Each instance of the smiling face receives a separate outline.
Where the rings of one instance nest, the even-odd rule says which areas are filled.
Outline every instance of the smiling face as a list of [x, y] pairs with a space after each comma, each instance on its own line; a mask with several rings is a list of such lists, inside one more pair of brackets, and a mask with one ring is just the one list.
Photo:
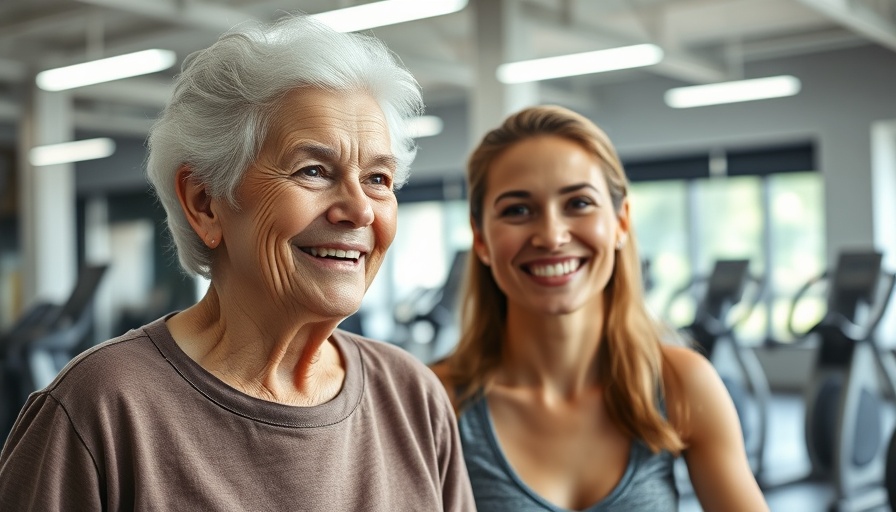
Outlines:
[[628, 227], [627, 202], [618, 212], [614, 210], [604, 174], [597, 159], [573, 141], [556, 136], [543, 135], [525, 139], [511, 146], [496, 158], [489, 167], [482, 207], [481, 227], [474, 226], [474, 249], [481, 260], [490, 267], [497, 284], [507, 297], [508, 307], [549, 314], [564, 314], [576, 311], [589, 304], [599, 304], [614, 268], [616, 244], [625, 239]]
[[395, 167], [386, 120], [375, 99], [364, 92], [348, 91], [334, 92], [304, 87], [285, 96], [255, 164], [248, 170], [236, 193], [238, 209], [218, 201], [222, 244], [216, 252], [213, 281], [226, 284], [249, 305], [299, 313], [308, 312], [327, 318], [343, 318], [357, 310], [395, 235], [397, 202], [391, 186]]

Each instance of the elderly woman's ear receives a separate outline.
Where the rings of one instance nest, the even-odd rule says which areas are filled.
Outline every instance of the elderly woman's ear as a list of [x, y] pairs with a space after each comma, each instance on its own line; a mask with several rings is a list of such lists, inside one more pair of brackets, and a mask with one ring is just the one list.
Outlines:
[[189, 223], [197, 234], [209, 248], [213, 249], [221, 243], [221, 230], [218, 217], [214, 211], [212, 197], [208, 194], [206, 185], [193, 177], [191, 168], [183, 163], [178, 169], [175, 176], [177, 194], [182, 208]]

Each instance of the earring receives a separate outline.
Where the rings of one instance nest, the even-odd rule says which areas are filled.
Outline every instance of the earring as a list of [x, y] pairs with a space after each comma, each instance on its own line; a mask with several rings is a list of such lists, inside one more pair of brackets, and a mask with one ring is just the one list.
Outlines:
[[214, 238], [210, 238], [208, 244], [210, 249], [211, 247], [212, 249], [216, 247], [216, 239]]
[[622, 249], [624, 247], [625, 243], [626, 242], [622, 239], [618, 240], [615, 246], [615, 247], [617, 251]]

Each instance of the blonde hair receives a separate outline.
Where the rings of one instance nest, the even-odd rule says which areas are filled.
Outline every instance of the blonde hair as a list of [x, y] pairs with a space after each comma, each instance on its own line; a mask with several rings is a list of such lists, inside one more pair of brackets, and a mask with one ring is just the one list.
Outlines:
[[[666, 450], [678, 454], [684, 446], [680, 436], [657, 407], [662, 391], [662, 362], [661, 340], [667, 331], [649, 313], [643, 299], [640, 261], [632, 231], [627, 244], [617, 251], [615, 267], [607, 287], [605, 338], [598, 348], [598, 378], [605, 391], [607, 412], [614, 423], [625, 435], [642, 440], [652, 451]], [[489, 169], [494, 160], [511, 146], [525, 139], [546, 135], [559, 136], [579, 144], [601, 163], [615, 211], [620, 212], [628, 192], [628, 181], [616, 152], [605, 133], [585, 117], [561, 107], [539, 106], [525, 109], [507, 118], [502, 125], [486, 134], [468, 160], [467, 179], [471, 220], [477, 227], [482, 228], [482, 210]], [[457, 393], [456, 404], [462, 404], [481, 389], [487, 389], [501, 361], [504, 336], [506, 328], [507, 298], [498, 286], [489, 269], [471, 252], [468, 259], [461, 305], [461, 336], [456, 350], [444, 361], [448, 376]]]

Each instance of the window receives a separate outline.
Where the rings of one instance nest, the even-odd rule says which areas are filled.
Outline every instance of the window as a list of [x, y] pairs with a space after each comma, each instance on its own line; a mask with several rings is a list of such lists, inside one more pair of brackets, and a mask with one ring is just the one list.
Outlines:
[[759, 178], [750, 176], [694, 180], [695, 196], [693, 230], [697, 247], [697, 271], [702, 274], [708, 273], [717, 259], [750, 259], [752, 272], [760, 273], [764, 270], [763, 245], [762, 241], [763, 229], [762, 203]]
[[365, 296], [361, 309], [364, 317], [365, 334], [380, 339], [401, 343], [406, 333], [396, 332], [395, 314], [401, 316], [402, 312], [395, 309], [419, 306], [443, 285], [456, 251], [469, 248], [473, 239], [469, 225], [466, 200], [438, 201], [425, 201], [400, 203], [398, 213], [398, 231], [376, 278]]
[[[754, 276], [762, 276], [766, 267], [763, 241], [764, 221], [761, 182], [763, 178], [755, 176], [732, 177], [694, 180], [693, 228], [695, 249], [694, 253], [697, 273], [703, 276], [709, 275], [716, 260], [723, 259], [746, 259], [750, 261], [750, 273]], [[750, 314], [735, 330], [735, 334], [745, 341], [760, 342], [764, 340], [767, 328], [767, 313], [764, 307], [756, 307], [751, 311], [745, 311], [742, 305], [755, 298], [761, 287], [756, 283], [746, 289], [743, 302], [730, 313], [730, 319], [741, 319], [744, 313]]]
[[[649, 284], [646, 296], [649, 305], [656, 315], [662, 315], [673, 293], [686, 284], [692, 272], [688, 246], [689, 238], [687, 216], [687, 185], [686, 181], [668, 181], [644, 182], [632, 184], [630, 192], [630, 210], [640, 257], [649, 264], [645, 266], [645, 280]], [[687, 313], [682, 311], [675, 319], [680, 320], [682, 324], [686, 321]]]
[[[741, 341], [750, 344], [761, 344], [768, 338], [785, 342], [793, 341], [787, 326], [793, 299], [800, 288], [825, 270], [823, 187], [821, 176], [814, 171], [759, 175], [742, 175], [729, 177], [635, 182], [631, 186], [631, 213], [642, 259], [649, 262], [649, 278], [653, 285], [647, 292], [647, 301], [652, 310], [675, 326], [684, 326], [693, 320], [694, 301], [685, 296], [672, 297], [696, 276], [706, 276], [717, 259], [750, 259], [750, 273], [766, 286], [762, 300], [735, 332]], [[820, 287], [803, 298], [794, 313], [793, 325], [797, 332], [803, 332], [820, 319], [825, 307], [824, 288]], [[760, 288], [755, 282], [745, 292], [749, 300]]]
[[[770, 338], [781, 341], [791, 341], [786, 324], [794, 295], [808, 280], [824, 271], [823, 182], [820, 174], [813, 171], [814, 148], [810, 143], [766, 150], [744, 150], [728, 154], [727, 177], [710, 177], [708, 155], [691, 155], [674, 159], [625, 164], [633, 183], [630, 188], [631, 220], [642, 260], [649, 262], [646, 280], [652, 285], [645, 294], [650, 309], [676, 326], [683, 326], [693, 320], [694, 301], [685, 296], [671, 304], [672, 297], [696, 276], [706, 276], [717, 259], [750, 259], [750, 273], [767, 283], [761, 300], [735, 332], [743, 343], [759, 344]], [[396, 309], [418, 306], [424, 294], [442, 287], [456, 251], [469, 249], [472, 239], [463, 185], [438, 181], [407, 185], [399, 195], [399, 230], [383, 265], [362, 306], [368, 335], [396, 342], [405, 341], [396, 321]], [[819, 319], [825, 302], [818, 291], [802, 300], [794, 318], [794, 327], [803, 331]], [[754, 294], [758, 285], [746, 291]]]
[[[825, 271], [824, 222], [823, 193], [822, 182], [818, 173], [807, 172], [773, 175], [768, 177], [770, 229], [770, 257], [772, 265], [768, 291], [771, 317], [770, 338], [780, 341], [792, 341], [787, 327], [787, 323], [794, 296], [809, 280]], [[793, 323], [797, 332], [804, 332], [821, 318], [826, 306], [824, 297], [819, 294], [824, 290], [816, 288], [813, 293], [803, 298], [794, 313]]]

